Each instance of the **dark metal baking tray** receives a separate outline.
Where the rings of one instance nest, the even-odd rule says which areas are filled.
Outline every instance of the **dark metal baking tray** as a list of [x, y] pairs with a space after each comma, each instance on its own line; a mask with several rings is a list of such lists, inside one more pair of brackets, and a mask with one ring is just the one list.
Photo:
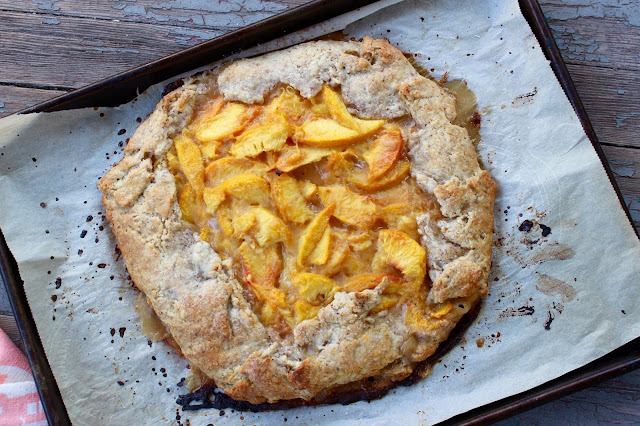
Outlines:
[[[115, 106], [132, 100], [137, 94], [152, 85], [258, 44], [267, 40], [271, 40], [374, 2], [374, 0], [353, 0], [349, 2], [337, 0], [316, 0], [307, 4], [163, 58], [26, 109], [20, 113], [48, 112], [86, 107]], [[580, 368], [535, 388], [475, 409], [447, 420], [442, 424], [474, 424], [496, 421], [615, 376], [628, 372], [640, 366], [640, 342], [639, 338]], [[43, 405], [49, 423], [55, 425], [71, 424], [40, 340], [34, 320], [31, 314], [17, 266], [0, 230], [0, 277], [5, 284]], [[519, 0], [522, 11], [528, 21], [568, 98], [572, 104], [607, 173], [630, 222], [630, 215], [606, 159], [541, 10], [537, 0]]]

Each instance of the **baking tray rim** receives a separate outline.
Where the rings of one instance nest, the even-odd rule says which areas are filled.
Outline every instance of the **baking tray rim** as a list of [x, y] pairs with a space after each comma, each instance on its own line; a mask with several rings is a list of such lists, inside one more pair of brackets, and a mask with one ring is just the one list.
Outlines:
[[[130, 101], [136, 94], [152, 85], [252, 46], [266, 39], [270, 40], [375, 2], [375, 0], [360, 0], [349, 2], [333, 0], [315, 0], [308, 3], [197, 45], [124, 72], [28, 108], [17, 113], [47, 112], [93, 106], [113, 106]], [[557, 378], [531, 389], [457, 415], [441, 424], [472, 424], [496, 421], [640, 367], [640, 337], [596, 360]], [[46, 416], [50, 424], [70, 424], [65, 407], [39, 337], [35, 323], [30, 311], [17, 266], [0, 229], [0, 278], [4, 282], [41, 399]], [[600, 159], [612, 185], [631, 224], [631, 218], [602, 149], [555, 42], [537, 0], [519, 0], [521, 9], [569, 100]], [[118, 89], [118, 102], [114, 103], [114, 87]], [[212, 59], [208, 53], [213, 51], [220, 57]]]

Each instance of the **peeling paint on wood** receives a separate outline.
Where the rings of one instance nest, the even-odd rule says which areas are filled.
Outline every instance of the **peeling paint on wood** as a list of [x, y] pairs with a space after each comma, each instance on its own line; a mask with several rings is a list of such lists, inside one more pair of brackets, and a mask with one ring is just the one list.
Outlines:
[[32, 2], [37, 8], [41, 10], [52, 11], [56, 11], [60, 10], [60, 8], [54, 4], [59, 0], [32, 0]]
[[550, 9], [546, 15], [549, 19], [562, 20], [574, 20], [578, 18], [614, 18], [622, 22], [626, 25], [635, 26], [640, 26], [640, 2], [633, 0], [572, 0], [568, 1], [548, 0], [543, 0], [539, 2], [543, 5], [552, 5], [560, 7]]
[[7, 86], [1, 86], [0, 91], [2, 94], [2, 101], [0, 101], [0, 118], [9, 114], [25, 109], [30, 104], [36, 104], [65, 93], [64, 91], [48, 90]]
[[582, 65], [567, 64], [569, 71], [596, 132], [601, 143], [614, 145], [640, 148], [640, 117], [634, 117], [629, 114], [640, 112], [640, 80], [638, 76], [638, 71], [618, 70], [607, 68]]
[[636, 196], [631, 196], [623, 195], [624, 200], [629, 210], [632, 219], [636, 224], [637, 227], [640, 222], [640, 197]]
[[640, 56], [638, 55], [640, 43], [640, 32], [637, 28], [640, 24], [640, 3], [636, 0], [541, 0], [540, 3], [565, 60], [571, 63], [586, 63], [611, 68], [640, 69]]
[[43, 18], [41, 22], [43, 23], [41, 24], [57, 25], [60, 23], [58, 19], [54, 17], [50, 17], [48, 18]]
[[183, 25], [189, 27], [214, 27], [218, 29], [224, 28], [228, 30], [249, 24], [305, 3], [309, 0], [284, 0], [276, 1], [242, 0], [213, 1], [203, 0], [120, 0], [81, 2], [74, 0], [35, 0], [31, 2], [17, 2], [10, 0], [0, 0], [0, 9], [13, 11], [36, 12], [47, 11], [58, 14], [65, 14], [81, 17], [142, 22], [160, 24]]
[[583, 60], [589, 62], [611, 63], [611, 62], [605, 55], [597, 53], [600, 46], [594, 38], [584, 39], [581, 35], [576, 33], [576, 31], [573, 27], [562, 25], [551, 25], [550, 27], [554, 33], [558, 47], [563, 53], [566, 58], [576, 60]]
[[635, 169], [632, 161], [615, 161], [611, 160], [609, 162], [612, 172], [618, 176], [631, 177], [635, 174]]
[[168, 36], [172, 38], [179, 44], [185, 46], [192, 46], [221, 35], [222, 33], [218, 31], [208, 30], [210, 31], [190, 28], [175, 28]]
[[640, 113], [636, 112], [632, 112], [630, 113], [620, 114], [615, 116], [616, 127], [623, 127], [627, 125], [626, 120], [636, 117], [640, 117]]

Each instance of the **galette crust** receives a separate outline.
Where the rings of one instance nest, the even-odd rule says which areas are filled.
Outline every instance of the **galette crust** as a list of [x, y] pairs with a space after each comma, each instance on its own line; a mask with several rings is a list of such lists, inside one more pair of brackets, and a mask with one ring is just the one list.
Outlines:
[[[450, 123], [455, 117], [455, 99], [434, 82], [418, 74], [401, 52], [385, 41], [366, 38], [361, 42], [317, 41], [229, 64], [218, 73], [208, 72], [186, 79], [182, 86], [164, 97], [150, 117], [142, 123], [125, 148], [125, 156], [99, 183], [108, 217], [132, 278], [175, 339], [189, 363], [199, 368], [232, 398], [258, 403], [300, 398], [309, 400], [342, 385], [374, 376], [394, 380], [408, 376], [418, 362], [431, 355], [469, 308], [487, 293], [493, 226], [493, 202], [497, 187], [487, 172], [480, 169], [474, 146], [465, 129]], [[415, 330], [405, 325], [406, 310], [402, 307], [370, 315], [369, 311], [380, 302], [381, 288], [351, 293], [340, 292], [315, 318], [303, 321], [284, 339], [261, 323], [244, 297], [243, 285], [235, 279], [230, 267], [181, 217], [174, 176], [167, 169], [165, 158], [174, 138], [191, 119], [196, 101], [215, 83], [226, 100], [260, 104], [270, 91], [283, 84], [292, 86], [305, 97], [314, 96], [324, 85], [339, 87], [351, 113], [364, 118], [408, 118], [404, 137], [409, 143], [412, 175], [422, 189], [439, 200], [441, 216], [425, 215], [418, 218], [422, 246], [427, 250], [429, 276], [433, 284], [427, 298], [437, 303], [454, 298], [465, 298], [464, 308], [456, 307], [436, 322], [437, 326]]]

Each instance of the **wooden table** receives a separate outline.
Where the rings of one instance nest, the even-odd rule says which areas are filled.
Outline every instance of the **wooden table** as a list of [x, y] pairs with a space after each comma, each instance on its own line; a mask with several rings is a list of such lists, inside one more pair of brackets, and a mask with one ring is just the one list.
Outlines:
[[[136, 66], [150, 61], [307, 2], [307, 0], [238, 0], [218, 1], [196, 0], [38, 0], [26, 1], [0, 0], [0, 117]], [[541, 0], [543, 9], [627, 203], [636, 227], [640, 229], [640, 50], [640, 3], [634, 0]], [[640, 370], [600, 384], [506, 420], [506, 424], [533, 423], [537, 424], [592, 423], [640, 423]], [[0, 325], [15, 341], [19, 340], [11, 311], [3, 287], [0, 291]]]

